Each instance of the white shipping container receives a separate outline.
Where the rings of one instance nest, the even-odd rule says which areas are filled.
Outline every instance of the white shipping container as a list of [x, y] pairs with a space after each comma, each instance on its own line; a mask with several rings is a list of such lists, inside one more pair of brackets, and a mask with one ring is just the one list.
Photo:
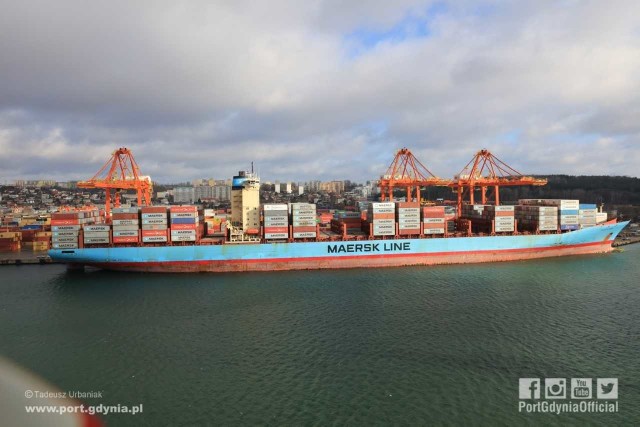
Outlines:
[[292, 217], [293, 220], [309, 220], [314, 221], [316, 220], [316, 216], [314, 215], [299, 215], [293, 214]]
[[175, 236], [196, 236], [196, 230], [176, 230], [172, 229], [170, 233], [172, 238]]
[[181, 236], [183, 235], [177, 236], [173, 236], [172, 234], [171, 239], [172, 242], [181, 241], [196, 241], [196, 237], [195, 235], [191, 236]]
[[606, 222], [608, 219], [607, 213], [605, 212], [601, 212], [603, 213], [598, 212], [596, 215], [596, 222], [599, 223]]
[[142, 230], [160, 230], [164, 229], [166, 230], [168, 228], [166, 224], [154, 225], [143, 224], [141, 227]]
[[123, 220], [113, 220], [112, 223], [114, 227], [117, 226], [129, 226], [133, 225], [137, 226], [139, 224], [139, 220], [137, 219], [125, 219]]
[[400, 218], [398, 221], [399, 224], [414, 224], [419, 227], [420, 221], [420, 219], [418, 218]]
[[110, 230], [110, 226], [108, 225], [85, 225], [83, 228], [85, 232], [109, 232]]
[[265, 233], [265, 239], [287, 239], [288, 237], [288, 233]]
[[134, 231], [138, 230], [139, 226], [137, 224], [131, 225], [115, 225], [114, 223], [113, 227], [113, 231]]
[[294, 232], [293, 235], [294, 238], [315, 238], [317, 234], [315, 233], [317, 232]]
[[166, 242], [168, 241], [167, 236], [143, 236], [142, 238], [142, 242], [145, 243], [153, 243]]
[[79, 231], [55, 231], [57, 232], [52, 232], [52, 237], [77, 237], [79, 233]]
[[515, 206], [511, 205], [502, 205], [496, 206], [492, 205], [488, 205], [487, 204], [486, 209], [487, 210], [495, 212], [512, 212], [515, 210]]
[[265, 220], [264, 222], [264, 226], [267, 227], [286, 227], [289, 225], [288, 221], [269, 221]]
[[439, 224], [444, 224], [445, 222], [445, 218], [424, 218], [423, 221], [424, 223]]
[[290, 224], [288, 222], [284, 221], [265, 221], [264, 224], [265, 227], [286, 227]]
[[169, 221], [165, 218], [153, 218], [151, 219], [142, 219], [142, 224], [145, 225], [161, 225], [169, 223], [167, 222]]
[[395, 213], [395, 209], [391, 208], [375, 208], [371, 210], [368, 211], [371, 213], [373, 213], [373, 215], [378, 214], [382, 214]]
[[378, 236], [390, 235], [394, 235], [396, 233], [392, 230], [374, 230], [373, 233], [373, 235]]
[[127, 230], [123, 231], [114, 231], [113, 234], [114, 237], [137, 237], [138, 235], [138, 231], [136, 230]]
[[109, 237], [100, 237], [102, 238], [94, 237], [86, 237], [85, 235], [84, 239], [84, 243], [87, 244], [106, 244], [110, 243], [110, 241]]
[[440, 228], [438, 229], [424, 229], [424, 234], [443, 234], [445, 233], [445, 229], [444, 228]]
[[64, 226], [52, 226], [51, 228], [53, 232], [76, 231], [76, 232], [80, 229], [80, 225], [66, 225]]
[[540, 224], [539, 223], [538, 228], [540, 231], [552, 231], [557, 230], [558, 227], [557, 224]]
[[374, 233], [377, 231], [388, 231], [395, 232], [395, 224], [392, 224], [388, 225], [374, 225], [373, 228]]
[[404, 213], [400, 212], [398, 215], [398, 218], [401, 219], [415, 218], [419, 219], [420, 218], [420, 214], [419, 211], [415, 211], [417, 212], [408, 213]]
[[77, 249], [78, 247], [77, 241], [76, 243], [67, 243], [65, 242], [55, 243], [56, 242], [52, 243], [52, 248], [55, 249]]
[[286, 222], [288, 221], [288, 216], [279, 215], [277, 216], [265, 216], [264, 220], [265, 222], [269, 221]]
[[495, 228], [495, 232], [512, 232], [514, 231], [514, 227], [513, 225], [511, 226], [499, 226], [501, 227], [496, 226]]
[[166, 219], [167, 217], [166, 211], [165, 213], [145, 213], [141, 214], [141, 218], [144, 219], [162, 219], [162, 218]]
[[284, 211], [288, 212], [288, 205], [286, 204], [264, 204], [263, 207], [263, 211]]
[[214, 209], [204, 209], [204, 216], [209, 218], [217, 216], [216, 215], [216, 210]]
[[418, 234], [420, 231], [420, 227], [419, 223], [417, 224], [407, 224], [399, 223], [399, 229], [402, 230], [417, 230]]
[[314, 226], [316, 225], [316, 221], [314, 220], [298, 221], [294, 219], [291, 224], [295, 227], [302, 226]]
[[52, 238], [52, 242], [55, 243], [77, 243], [78, 239], [78, 237], [65, 237], [53, 236]]
[[374, 202], [369, 205], [374, 209], [378, 209], [382, 208], [387, 209], [394, 209], [395, 211], [395, 202]]
[[395, 224], [395, 220], [393, 219], [376, 219], [371, 222], [375, 225], [373, 226], [380, 225], [393, 225]]
[[85, 231], [84, 234], [84, 238], [108, 238], [110, 234], [109, 231]]

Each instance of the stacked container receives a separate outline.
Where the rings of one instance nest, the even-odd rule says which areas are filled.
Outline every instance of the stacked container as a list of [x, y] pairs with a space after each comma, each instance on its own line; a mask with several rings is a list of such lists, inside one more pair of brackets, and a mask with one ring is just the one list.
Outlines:
[[[0, 251], [19, 251], [21, 248], [21, 235], [20, 231], [0, 231]], [[76, 248], [77, 246], [77, 239], [76, 241]]]
[[554, 206], [519, 205], [518, 205], [515, 212], [520, 228], [524, 231], [556, 231], [558, 228], [558, 208]]
[[597, 208], [595, 204], [579, 204], [579, 222], [580, 228], [586, 228], [594, 226], [597, 224]]
[[396, 218], [398, 223], [399, 235], [419, 235], [421, 232], [421, 227], [420, 204], [416, 202], [399, 202], [397, 205], [397, 209]]
[[291, 213], [292, 235], [294, 239], [299, 238], [316, 238], [317, 236], [316, 226], [317, 222], [316, 212], [316, 208], [315, 204], [303, 203], [291, 203]]
[[608, 220], [608, 216], [606, 212], [597, 212], [596, 215], [596, 223], [599, 224], [604, 223]]
[[269, 240], [272, 239], [288, 239], [289, 235], [288, 204], [266, 204], [261, 208], [263, 209], [264, 227], [264, 238]]
[[140, 208], [141, 226], [141, 237], [142, 243], [166, 243], [168, 240], [168, 215], [167, 208], [163, 206], [150, 206]]
[[110, 244], [110, 226], [102, 224], [103, 225], [83, 225], [83, 242], [85, 246]]
[[331, 226], [331, 230], [335, 233], [342, 234], [343, 228], [346, 228], [346, 234], [357, 234], [362, 232], [363, 223], [362, 219], [362, 215], [360, 212], [336, 211], [333, 216], [330, 222]]
[[226, 213], [219, 213], [212, 209], [204, 209], [204, 221], [206, 228], [205, 234], [208, 236], [225, 236], [227, 228], [227, 217]]
[[196, 242], [198, 235], [199, 216], [197, 206], [170, 206], [170, 234], [171, 242]]
[[486, 205], [478, 204], [467, 204], [462, 206], [462, 211], [460, 217], [468, 219], [479, 219], [477, 220], [483, 219], [483, 215], [484, 211]]
[[497, 233], [504, 232], [514, 232], [515, 228], [515, 211], [514, 206], [506, 205], [496, 206], [492, 205], [488, 205], [484, 207], [483, 218], [487, 221], [493, 221], [494, 224], [493, 231]]
[[78, 241], [81, 225], [85, 225], [85, 212], [56, 212], [51, 214], [52, 236], [52, 249], [75, 249], [79, 247]]
[[140, 240], [139, 229], [140, 222], [139, 217], [139, 207], [128, 207], [126, 208], [116, 208], [112, 209], [112, 241], [114, 244], [133, 243], [139, 243]]
[[522, 199], [518, 202], [522, 205], [554, 206], [558, 208], [558, 221], [561, 230], [577, 230], [579, 227], [579, 200], [555, 199]]
[[395, 220], [396, 216], [396, 207], [394, 202], [376, 202], [370, 204], [368, 208], [368, 221], [373, 224], [373, 236], [380, 236], [395, 235], [396, 229], [396, 224]]
[[423, 233], [425, 234], [434, 235], [445, 234], [446, 229], [445, 210], [445, 206], [426, 206], [421, 208]]

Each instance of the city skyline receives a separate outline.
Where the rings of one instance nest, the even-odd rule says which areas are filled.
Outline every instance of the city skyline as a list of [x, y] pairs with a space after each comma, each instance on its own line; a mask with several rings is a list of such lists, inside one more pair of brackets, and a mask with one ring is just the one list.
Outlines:
[[94, 3], [90, 9], [67, 0], [33, 6], [26, 2], [9, 2], [0, 19], [0, 51], [4, 63], [0, 94], [0, 180], [54, 177], [58, 180], [89, 180], [118, 146], [132, 149], [143, 173], [162, 183], [202, 176], [230, 176], [254, 162], [261, 177], [300, 180], [310, 176], [325, 181], [333, 179], [368, 180], [383, 174], [398, 148], [407, 147], [436, 175], [447, 179], [459, 172], [478, 150], [485, 148], [524, 174], [615, 175], [638, 176], [636, 165], [640, 160], [640, 102], [636, 95], [640, 85], [640, 19], [633, 13], [635, 2], [522, 1], [518, 3], [486, 1], [365, 1], [347, 4], [326, 0], [312, 4], [283, 0], [272, 2], [151, 1]]

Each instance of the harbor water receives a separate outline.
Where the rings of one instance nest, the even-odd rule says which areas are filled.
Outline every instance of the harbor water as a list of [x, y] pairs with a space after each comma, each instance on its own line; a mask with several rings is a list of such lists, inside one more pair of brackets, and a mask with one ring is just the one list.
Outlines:
[[[102, 271], [68, 272], [63, 265], [4, 266], [0, 268], [0, 355], [34, 372], [64, 391], [99, 392], [101, 396], [82, 399], [87, 405], [143, 405], [143, 414], [110, 414], [102, 418], [109, 426], [170, 425], [578, 425], [640, 425], [640, 245], [631, 245], [618, 253], [505, 263], [454, 266], [232, 274], [132, 274]], [[595, 395], [597, 378], [619, 378], [618, 413], [543, 414], [519, 412], [519, 378], [582, 378], [592, 378]]]

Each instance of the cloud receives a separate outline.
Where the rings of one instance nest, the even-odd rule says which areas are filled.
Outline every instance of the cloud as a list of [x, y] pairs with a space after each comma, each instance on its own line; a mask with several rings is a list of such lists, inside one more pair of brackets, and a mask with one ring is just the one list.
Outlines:
[[381, 175], [399, 147], [409, 146], [435, 174], [446, 177], [457, 173], [478, 149], [487, 148], [524, 173], [619, 174], [636, 175], [640, 138], [640, 79], [640, 19], [630, 12], [636, 4], [628, 0], [607, 4], [596, 1], [537, 1], [513, 2], [430, 1], [296, 2], [285, 0], [269, 2], [141, 1], [82, 2], [65, 0], [55, 3], [40, 1], [11, 2], [0, 16], [0, 54], [3, 59], [3, 77], [0, 83], [0, 179], [36, 178], [74, 179], [91, 177], [118, 146], [131, 147], [144, 173], [162, 182], [186, 181], [199, 177], [225, 178], [255, 162], [265, 180], [353, 179], [361, 182]]

